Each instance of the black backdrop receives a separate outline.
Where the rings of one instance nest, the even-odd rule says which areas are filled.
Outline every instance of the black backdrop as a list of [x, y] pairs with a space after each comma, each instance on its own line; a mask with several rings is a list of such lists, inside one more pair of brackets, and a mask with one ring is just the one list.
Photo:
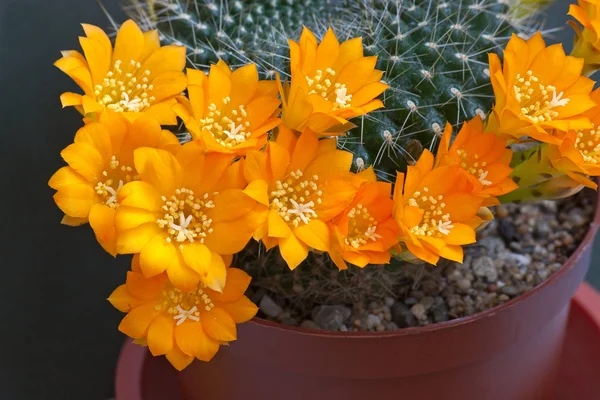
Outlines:
[[[0, 400], [41, 399], [82, 400], [103, 400], [113, 396], [113, 376], [115, 363], [123, 338], [116, 328], [122, 315], [104, 301], [114, 288], [123, 281], [128, 262], [126, 256], [115, 260], [105, 253], [96, 242], [90, 229], [77, 229], [60, 225], [61, 213], [51, 200], [53, 192], [46, 184], [52, 173], [63, 165], [59, 155], [60, 150], [70, 143], [82, 120], [73, 109], [60, 110], [59, 96], [62, 91], [78, 90], [68, 77], [52, 66], [62, 49], [79, 49], [77, 37], [82, 34], [80, 22], [92, 23], [107, 29], [109, 23], [95, 0], [0, 0], [0, 161], [0, 291]], [[549, 12], [549, 26], [563, 25], [568, 1], [561, 0]], [[101, 0], [118, 22], [124, 20], [117, 0]], [[571, 33], [565, 30], [554, 37], [570, 42]], [[600, 268], [596, 268], [596, 280], [600, 274]]]

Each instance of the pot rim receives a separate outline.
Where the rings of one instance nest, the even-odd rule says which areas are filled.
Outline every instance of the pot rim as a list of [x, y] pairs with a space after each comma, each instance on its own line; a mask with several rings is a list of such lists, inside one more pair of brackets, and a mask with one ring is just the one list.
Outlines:
[[518, 296], [498, 306], [463, 317], [443, 322], [436, 323], [422, 327], [415, 327], [401, 328], [396, 330], [379, 332], [368, 332], [363, 331], [353, 332], [332, 331], [311, 329], [286, 325], [255, 317], [247, 323], [293, 333], [299, 335], [313, 337], [348, 338], [357, 339], [371, 339], [397, 337], [417, 335], [468, 325], [511, 309], [521, 302], [536, 295], [545, 287], [552, 285], [571, 269], [588, 246], [593, 245], [596, 232], [600, 226], [600, 189], [596, 196], [596, 208], [593, 220], [589, 223], [589, 228], [580, 244], [563, 265], [547, 279], [526, 293]]

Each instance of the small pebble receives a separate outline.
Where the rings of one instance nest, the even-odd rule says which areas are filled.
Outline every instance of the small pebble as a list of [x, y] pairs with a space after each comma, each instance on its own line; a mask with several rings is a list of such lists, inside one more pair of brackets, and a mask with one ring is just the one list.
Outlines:
[[259, 309], [266, 315], [272, 318], [276, 318], [283, 310], [279, 305], [272, 300], [269, 296], [265, 294], [260, 301], [259, 305]]
[[488, 282], [495, 282], [498, 278], [498, 273], [495, 266], [494, 261], [489, 257], [480, 257], [473, 262], [472, 267], [474, 274], [480, 277], [485, 277]]
[[471, 281], [465, 278], [461, 279], [456, 282], [457, 287], [462, 290], [467, 290], [471, 288]]
[[328, 330], [338, 330], [341, 325], [351, 316], [352, 311], [347, 307], [339, 305], [323, 305], [314, 309], [312, 313], [312, 319], [320, 328]]
[[425, 320], [427, 317], [427, 313], [425, 308], [423, 304], [419, 303], [413, 305], [411, 309], [412, 314], [418, 319], [421, 320]]

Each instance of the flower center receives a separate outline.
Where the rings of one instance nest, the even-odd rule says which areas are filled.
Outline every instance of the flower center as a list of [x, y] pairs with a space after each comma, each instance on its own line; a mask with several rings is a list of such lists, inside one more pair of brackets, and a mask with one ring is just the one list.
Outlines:
[[427, 187], [423, 187], [423, 194], [417, 190], [407, 202], [409, 206], [419, 207], [424, 213], [420, 224], [410, 228], [410, 231], [417, 236], [424, 236], [440, 238], [449, 234], [453, 227], [449, 212], [444, 214], [444, 209], [446, 205], [443, 201], [443, 195], [439, 195], [435, 198], [428, 194], [429, 190]]
[[177, 321], [176, 325], [181, 325], [187, 320], [198, 322], [200, 319], [200, 314], [199, 310], [203, 308], [209, 312], [214, 306], [213, 302], [203, 289], [207, 288], [204, 284], [200, 283], [195, 291], [191, 292], [185, 292], [173, 287], [167, 290], [163, 290], [161, 301], [155, 305], [155, 311], [164, 311], [173, 316], [173, 319]]
[[356, 249], [363, 245], [367, 244], [368, 240], [375, 241], [381, 238], [381, 235], [377, 234], [376, 230], [378, 222], [370, 214], [367, 208], [361, 204], [357, 204], [357, 206], [351, 209], [349, 213], [347, 214], [349, 218], [349, 223], [348, 236], [345, 240], [346, 244], [351, 246]]
[[298, 170], [290, 173], [287, 178], [282, 181], [277, 181], [274, 188], [271, 192], [269, 198], [271, 209], [276, 210], [281, 217], [289, 224], [298, 227], [301, 222], [308, 224], [312, 218], [316, 218], [317, 214], [314, 209], [316, 204], [321, 204], [322, 201], [320, 197], [322, 193], [317, 183], [319, 179], [317, 175], [304, 180], [302, 171]]
[[215, 207], [213, 202], [207, 193], [200, 197], [196, 197], [193, 191], [185, 188], [179, 188], [170, 198], [162, 197], [164, 204], [162, 208], [165, 213], [162, 219], [157, 219], [157, 224], [168, 232], [169, 236], [165, 240], [170, 243], [173, 241], [179, 243], [180, 250], [186, 241], [191, 243], [197, 241], [203, 244], [205, 236], [212, 232], [211, 224], [212, 220], [206, 215], [205, 211]]
[[554, 108], [564, 106], [570, 102], [568, 98], [562, 98], [563, 92], [557, 94], [555, 86], [549, 85], [543, 85], [530, 69], [523, 78], [519, 73], [516, 77], [516, 84], [513, 86], [516, 98], [521, 106], [521, 111], [520, 115], [525, 117], [535, 123], [549, 121], [559, 116], [559, 112], [555, 111]]
[[488, 171], [484, 169], [487, 165], [487, 162], [484, 161], [480, 162], [479, 160], [480, 156], [477, 154], [470, 154], [463, 149], [458, 149], [457, 153], [460, 159], [460, 166], [462, 169], [478, 178], [482, 185], [487, 186], [494, 183], [486, 179], [488, 175]]
[[102, 197], [106, 205], [112, 208], [118, 208], [117, 197], [118, 192], [124, 184], [132, 181], [139, 180], [139, 176], [135, 174], [133, 168], [125, 165], [121, 165], [117, 158], [113, 155], [110, 162], [108, 171], [104, 170], [102, 173], [104, 179], [98, 181], [95, 187], [96, 193]]
[[[226, 113], [222, 110], [217, 109], [216, 103], [211, 103], [208, 107], [208, 115], [204, 118], [200, 119], [200, 129], [206, 129], [212, 134], [218, 143], [225, 147], [230, 148], [246, 141], [252, 134], [246, 130], [250, 127], [250, 122], [247, 118], [247, 114], [244, 105], [239, 105], [237, 109], [233, 109]], [[231, 101], [229, 97], [223, 98], [223, 105], [226, 106]]]
[[94, 93], [98, 103], [115, 112], [142, 112], [156, 99], [150, 95], [154, 88], [152, 84], [148, 84], [150, 71], [140, 71], [141, 64], [132, 60], [128, 65], [122, 66], [122, 60], [116, 60], [112, 70], [107, 73], [101, 84], [96, 84]]
[[577, 136], [575, 146], [584, 158], [584, 162], [590, 164], [600, 164], [600, 131], [595, 129], [595, 124], [592, 124], [592, 129], [577, 131]]
[[312, 78], [308, 76], [305, 77], [307, 81], [309, 89], [309, 94], [313, 94], [315, 93], [333, 103], [333, 110], [344, 108], [347, 108], [351, 106], [352, 94], [347, 94], [347, 88], [345, 84], [335, 83], [331, 81], [335, 79], [336, 72], [332, 68], [327, 68], [324, 75], [322, 70], [316, 70], [315, 74]]

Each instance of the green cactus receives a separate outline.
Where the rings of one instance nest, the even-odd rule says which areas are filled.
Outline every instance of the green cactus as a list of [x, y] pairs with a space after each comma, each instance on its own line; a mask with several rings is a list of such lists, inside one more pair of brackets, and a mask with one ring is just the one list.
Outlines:
[[128, 9], [131, 15], [146, 28], [159, 30], [163, 43], [178, 43], [187, 46], [189, 63], [195, 68], [204, 69], [221, 58], [233, 66], [256, 62], [264, 77], [272, 77], [277, 70], [283, 78], [289, 78], [289, 60], [288, 37], [297, 41], [303, 24], [321, 37], [330, 25], [341, 40], [362, 35], [366, 54], [379, 56], [378, 68], [385, 71], [384, 80], [391, 87], [383, 96], [385, 108], [352, 121], [358, 126], [337, 141], [339, 146], [355, 154], [355, 169], [359, 170], [372, 165], [381, 179], [392, 181], [397, 173], [416, 160], [425, 147], [434, 151], [446, 121], [456, 126], [478, 114], [485, 116], [494, 101], [488, 75], [487, 52], [499, 53], [512, 33], [527, 35], [533, 31], [531, 20], [515, 19], [515, 2], [503, 0], [471, 0], [453, 1], [431, 0], [307, 0], [230, 1], [202, 0], [189, 1], [177, 0], [138, 1]]

